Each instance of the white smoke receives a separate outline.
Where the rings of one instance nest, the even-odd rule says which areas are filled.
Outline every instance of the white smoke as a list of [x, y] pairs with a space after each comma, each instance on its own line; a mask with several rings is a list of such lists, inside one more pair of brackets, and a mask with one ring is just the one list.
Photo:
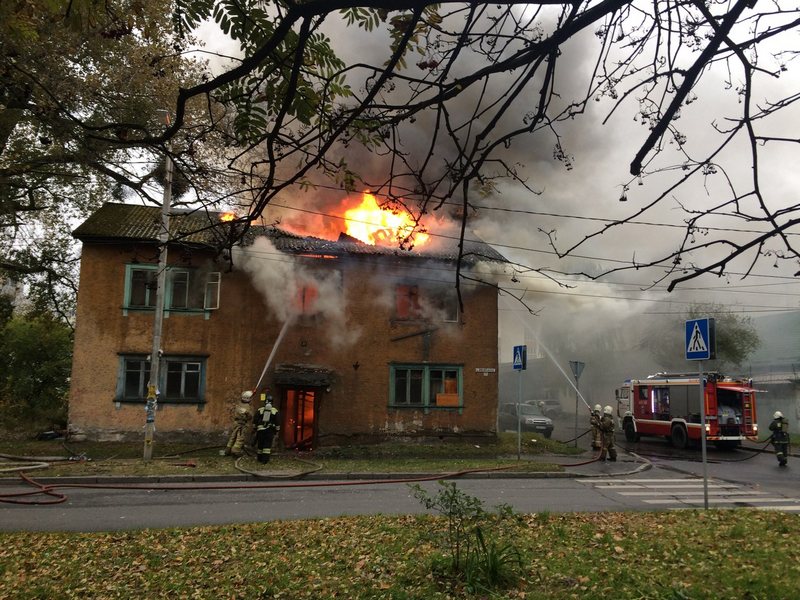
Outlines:
[[263, 297], [274, 317], [282, 323], [303, 315], [317, 315], [322, 319], [329, 343], [336, 348], [353, 345], [358, 339], [362, 331], [346, 321], [345, 298], [341, 283], [341, 272], [334, 270], [312, 269], [293, 256], [280, 252], [268, 238], [263, 236], [257, 238], [252, 245], [244, 248], [238, 247], [234, 249], [234, 262], [244, 271], [250, 275], [253, 286]]

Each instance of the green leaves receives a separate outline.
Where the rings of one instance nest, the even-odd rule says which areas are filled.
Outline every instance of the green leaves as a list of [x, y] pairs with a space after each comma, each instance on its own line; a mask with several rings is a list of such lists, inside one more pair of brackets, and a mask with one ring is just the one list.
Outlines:
[[0, 328], [0, 353], [4, 358], [0, 365], [0, 404], [5, 418], [63, 418], [69, 384], [72, 342], [71, 333], [67, 326], [46, 316], [14, 316]]
[[386, 21], [387, 14], [385, 10], [381, 9], [374, 9], [366, 7], [356, 7], [344, 9], [340, 12], [346, 17], [346, 24], [351, 25], [355, 24], [359, 27], [367, 31], [371, 31], [379, 26], [379, 24]]

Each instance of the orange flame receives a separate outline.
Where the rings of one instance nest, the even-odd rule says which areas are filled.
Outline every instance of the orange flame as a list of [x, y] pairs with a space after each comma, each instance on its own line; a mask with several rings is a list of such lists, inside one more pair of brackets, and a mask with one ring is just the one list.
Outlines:
[[225, 212], [220, 215], [220, 221], [224, 222], [228, 222], [233, 221], [236, 217], [235, 213], [231, 212]]
[[367, 191], [363, 193], [361, 204], [355, 208], [347, 210], [344, 215], [346, 223], [346, 233], [350, 236], [372, 245], [395, 245], [401, 242], [417, 245], [424, 244], [430, 236], [415, 229], [419, 227], [409, 213], [401, 209], [393, 210], [380, 207], [374, 195]]

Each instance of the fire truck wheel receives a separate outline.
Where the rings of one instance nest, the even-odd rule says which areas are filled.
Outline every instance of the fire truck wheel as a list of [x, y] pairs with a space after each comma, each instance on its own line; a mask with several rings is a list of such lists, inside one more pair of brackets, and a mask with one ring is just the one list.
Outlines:
[[686, 449], [688, 442], [688, 437], [687, 432], [684, 426], [677, 424], [672, 426], [671, 433], [671, 441], [673, 446], [678, 449]]
[[631, 420], [625, 422], [623, 427], [626, 441], [630, 443], [639, 442], [639, 436], [635, 430], [633, 423]]

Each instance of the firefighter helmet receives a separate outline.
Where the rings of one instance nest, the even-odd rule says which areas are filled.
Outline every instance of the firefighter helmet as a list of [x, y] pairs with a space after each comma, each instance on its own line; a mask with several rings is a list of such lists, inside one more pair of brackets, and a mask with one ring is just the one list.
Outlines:
[[783, 418], [783, 414], [779, 411], [776, 411], [773, 416], [773, 419], [781, 419]]
[[253, 391], [243, 391], [241, 395], [241, 401], [247, 403], [249, 403], [253, 395]]
[[611, 415], [613, 414], [613, 410], [611, 406], [608, 405], [604, 407], [603, 412], [606, 415]]
[[596, 404], [594, 407], [594, 412], [600, 413], [602, 409], [601, 405], [600, 404]]

